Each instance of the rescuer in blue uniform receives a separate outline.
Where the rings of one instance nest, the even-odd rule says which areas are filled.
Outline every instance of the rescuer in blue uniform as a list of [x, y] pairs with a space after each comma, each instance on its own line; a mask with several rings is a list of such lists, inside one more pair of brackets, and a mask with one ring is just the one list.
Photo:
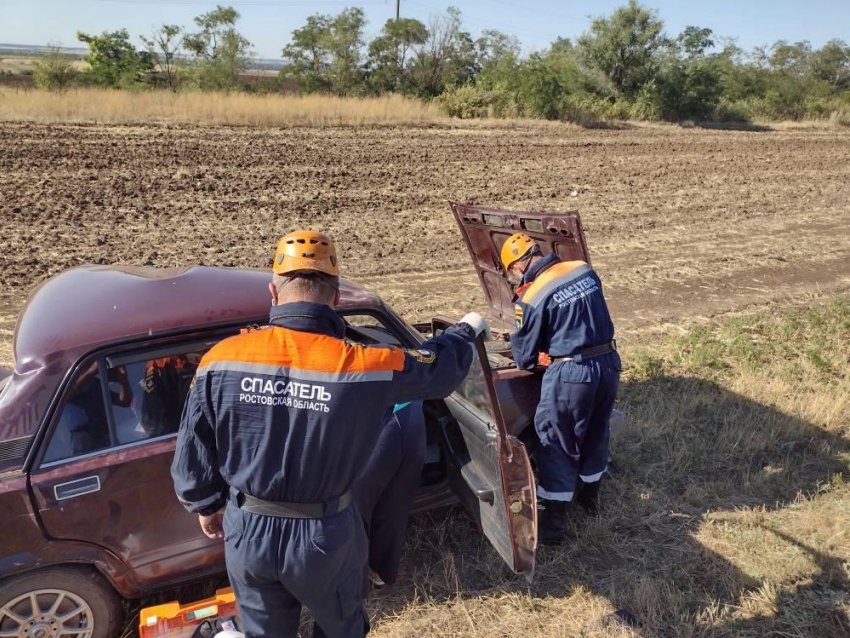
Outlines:
[[396, 582], [403, 548], [406, 528], [410, 510], [421, 481], [426, 453], [426, 433], [422, 401], [415, 401], [395, 406], [392, 415], [385, 423], [371, 457], [366, 465], [366, 471], [355, 489], [355, 499], [367, 524], [369, 540], [369, 576], [375, 586], [379, 587]]
[[589, 511], [598, 512], [600, 484], [608, 463], [609, 421], [618, 389], [621, 364], [614, 340], [614, 328], [603, 294], [600, 279], [588, 263], [581, 261], [563, 262], [554, 253], [544, 256], [532, 238], [517, 232], [507, 240], [501, 249], [501, 258], [510, 279], [520, 284], [515, 298], [516, 330], [510, 340], [515, 362], [520, 369], [530, 369], [538, 365], [548, 366], [543, 376], [540, 401], [535, 416], [535, 428], [541, 443], [537, 451], [538, 495], [545, 507], [539, 529], [540, 543], [556, 543], [564, 541], [566, 529], [566, 506], [574, 498]]
[[224, 340], [212, 348], [201, 361], [185, 405], [172, 468], [176, 494], [188, 511], [198, 514], [202, 530], [210, 538], [224, 538], [228, 576], [235, 593], [247, 637], [296, 637], [302, 603], [315, 618], [314, 637], [361, 638], [368, 630], [368, 619], [362, 601], [362, 585], [367, 556], [367, 538], [362, 518], [351, 495], [356, 479], [361, 476], [394, 403], [447, 396], [466, 376], [473, 356], [472, 341], [487, 326], [479, 314], [470, 313], [454, 328], [410, 351], [388, 346], [364, 346], [343, 339], [345, 324], [332, 308], [339, 300], [338, 260], [331, 240], [318, 232], [296, 231], [280, 240], [274, 259], [270, 326]]

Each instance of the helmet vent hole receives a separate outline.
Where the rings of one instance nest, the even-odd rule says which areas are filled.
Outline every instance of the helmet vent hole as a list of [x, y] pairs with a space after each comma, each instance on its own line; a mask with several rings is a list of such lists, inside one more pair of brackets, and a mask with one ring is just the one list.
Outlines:
[[297, 242], [301, 244], [305, 244], [306, 243], [305, 239], [297, 239]]

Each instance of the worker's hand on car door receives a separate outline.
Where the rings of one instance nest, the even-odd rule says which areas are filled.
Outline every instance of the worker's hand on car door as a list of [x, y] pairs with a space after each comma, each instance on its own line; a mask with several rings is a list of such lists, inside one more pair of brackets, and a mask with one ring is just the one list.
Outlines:
[[223, 508], [215, 513], [207, 516], [199, 515], [199, 520], [202, 530], [206, 536], [212, 539], [223, 539]]
[[471, 312], [465, 315], [460, 321], [459, 323], [465, 323], [471, 326], [474, 330], [477, 336], [483, 332], [485, 341], [492, 340], [492, 334], [489, 325], [483, 317], [479, 313]]

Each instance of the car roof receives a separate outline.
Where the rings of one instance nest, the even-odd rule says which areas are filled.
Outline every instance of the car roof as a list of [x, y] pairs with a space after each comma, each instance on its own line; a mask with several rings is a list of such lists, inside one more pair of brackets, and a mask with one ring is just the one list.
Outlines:
[[[209, 327], [261, 321], [268, 316], [270, 301], [267, 285], [272, 275], [266, 270], [208, 267], [173, 268], [106, 266], [90, 265], [69, 270], [46, 281], [33, 293], [19, 316], [14, 339], [16, 370], [21, 373], [49, 364], [73, 364], [79, 357], [95, 348], [137, 339]], [[341, 281], [339, 308], [379, 309], [382, 305], [378, 296], [355, 284]]]

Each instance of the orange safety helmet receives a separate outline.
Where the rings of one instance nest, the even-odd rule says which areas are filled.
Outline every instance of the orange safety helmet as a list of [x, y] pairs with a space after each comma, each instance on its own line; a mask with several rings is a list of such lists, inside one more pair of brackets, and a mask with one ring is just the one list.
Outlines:
[[335, 246], [332, 240], [324, 234], [308, 230], [297, 230], [285, 236], [279, 241], [275, 253], [273, 267], [273, 273], [279, 275], [285, 275], [293, 272], [306, 270], [319, 272], [334, 276], [339, 276], [339, 269]]
[[533, 249], [536, 245], [535, 241], [527, 234], [518, 232], [514, 234], [505, 241], [501, 249], [501, 260], [507, 272], [512, 264], [526, 256], [529, 251]]

